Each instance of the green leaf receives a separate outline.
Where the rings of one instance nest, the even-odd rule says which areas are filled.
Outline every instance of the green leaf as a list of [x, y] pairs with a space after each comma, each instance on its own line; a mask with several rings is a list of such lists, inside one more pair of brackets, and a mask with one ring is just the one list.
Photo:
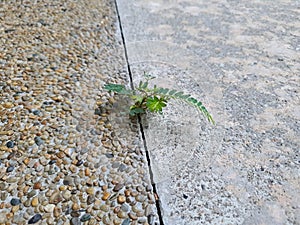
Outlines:
[[125, 86], [123, 85], [118, 84], [114, 84], [108, 83], [110, 84], [106, 84], [104, 87], [104, 89], [108, 90], [109, 91], [115, 92], [117, 93], [129, 95], [133, 93], [131, 90], [127, 90]]
[[168, 94], [168, 95], [172, 95], [178, 91], [176, 90], [171, 90]]
[[167, 88], [159, 88], [158, 91], [159, 94], [163, 95], [168, 94], [166, 93], [170, 90]]
[[159, 98], [156, 96], [152, 97], [148, 97], [147, 100], [146, 105], [149, 110], [149, 111], [154, 112], [162, 112], [162, 108], [166, 106], [166, 100], [163, 98]]
[[184, 93], [181, 91], [180, 91], [176, 93], [175, 92], [174, 97], [179, 97], [183, 95]]
[[140, 104], [143, 102], [144, 98], [142, 95], [134, 95], [130, 97], [137, 103]]
[[144, 82], [141, 87], [142, 89], [146, 89], [148, 86], [148, 82]]
[[136, 115], [145, 113], [145, 110], [142, 108], [134, 106], [133, 105], [130, 109], [130, 113], [129, 111], [130, 116], [136, 116]]

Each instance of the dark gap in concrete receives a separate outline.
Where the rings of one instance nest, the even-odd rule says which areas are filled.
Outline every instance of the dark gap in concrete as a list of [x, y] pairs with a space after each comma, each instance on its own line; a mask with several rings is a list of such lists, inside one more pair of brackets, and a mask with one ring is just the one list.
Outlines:
[[[140, 131], [142, 136], [143, 145], [145, 150], [146, 155], [147, 163], [149, 170], [150, 180], [152, 185], [153, 191], [156, 196], [155, 195], [155, 201], [160, 224], [160, 225], [164, 225], [163, 219], [162, 216], [162, 211], [160, 206], [160, 202], [159, 198], [156, 198], [158, 195], [155, 182], [154, 181], [153, 176], [153, 172], [151, 166], [151, 162], [147, 146], [146, 140], [142, 123], [140, 115], [138, 118], [138, 122], [140, 127]], [[115, 6], [121, 35], [123, 45], [124, 49], [126, 63], [130, 80], [130, 86], [134, 91], [133, 78], [129, 62], [125, 39], [123, 31], [123, 29], [119, 12], [118, 7], [117, 0], [115, 0]]]

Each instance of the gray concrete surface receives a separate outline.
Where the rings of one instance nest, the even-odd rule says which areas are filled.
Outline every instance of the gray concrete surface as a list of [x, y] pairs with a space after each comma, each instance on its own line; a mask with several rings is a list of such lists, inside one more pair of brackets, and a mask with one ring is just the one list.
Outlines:
[[118, 7], [130, 65], [135, 83], [139, 80], [144, 71], [156, 76], [154, 82], [162, 86], [182, 89], [203, 101], [216, 120], [216, 126], [210, 125], [193, 109], [181, 103], [172, 102], [162, 117], [150, 115], [143, 122], [147, 145], [151, 158], [151, 164], [161, 204], [164, 224], [169, 225], [228, 224], [242, 224], [246, 225], [261, 224], [283, 225], [300, 224], [300, 170], [299, 143], [300, 127], [300, 80], [299, 76], [300, 68], [300, 1], [279, 0], [273, 1], [237, 1], [225, 0], [215, 1], [193, 0], [117, 0]]

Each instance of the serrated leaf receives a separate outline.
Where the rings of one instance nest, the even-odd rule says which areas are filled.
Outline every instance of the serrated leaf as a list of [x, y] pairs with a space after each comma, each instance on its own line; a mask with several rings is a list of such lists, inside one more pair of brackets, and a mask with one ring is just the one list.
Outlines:
[[162, 108], [166, 106], [166, 100], [163, 98], [159, 98], [156, 96], [152, 97], [148, 97], [146, 104], [146, 105], [149, 110], [149, 111], [154, 112], [162, 112]]

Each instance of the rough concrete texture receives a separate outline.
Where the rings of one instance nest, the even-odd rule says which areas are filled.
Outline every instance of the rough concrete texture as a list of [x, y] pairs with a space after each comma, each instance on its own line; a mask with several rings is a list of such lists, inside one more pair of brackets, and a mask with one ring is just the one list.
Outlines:
[[299, 21], [300, 1], [279, 0], [275, 1], [237, 1], [225, 0], [215, 1], [193, 0], [137, 0], [133, 1], [117, 0], [129, 61], [135, 82], [140, 79], [140, 75], [145, 71], [156, 76], [155, 82], [163, 86], [181, 89], [202, 100], [216, 120], [216, 126], [210, 125], [193, 109], [183, 104], [175, 102], [171, 103], [163, 117], [149, 115], [144, 122], [144, 127], [148, 149], [151, 156], [151, 164], [161, 203], [164, 223], [168, 225], [228, 224], [242, 224], [246, 225], [261, 224], [283, 225], [300, 224], [300, 184], [299, 169], [300, 101], [299, 97], [300, 83], [300, 25]]

